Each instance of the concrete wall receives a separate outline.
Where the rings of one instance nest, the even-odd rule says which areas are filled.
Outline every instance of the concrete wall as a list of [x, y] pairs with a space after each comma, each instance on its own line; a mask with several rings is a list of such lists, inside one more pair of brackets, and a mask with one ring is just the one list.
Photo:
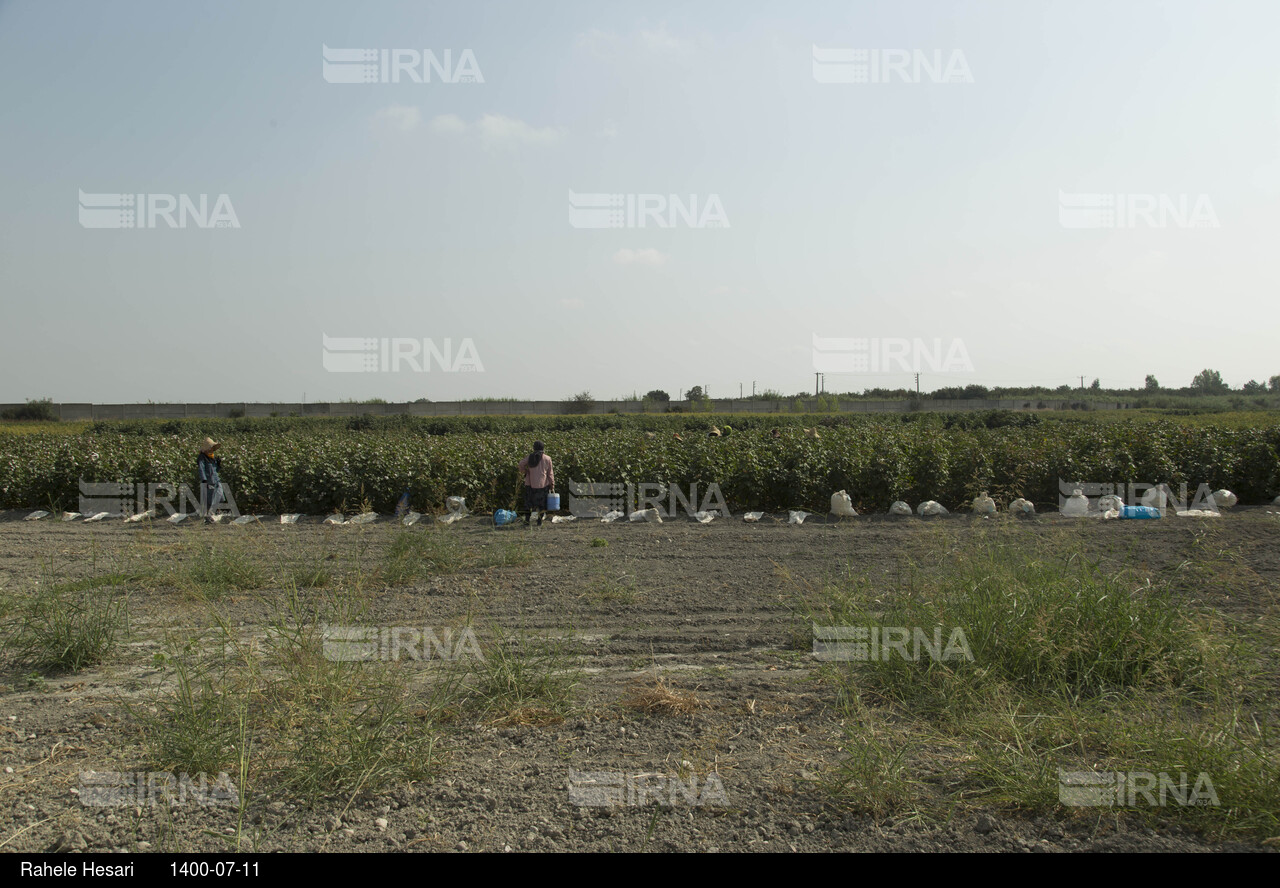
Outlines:
[[[230, 417], [234, 414], [248, 417], [287, 416], [339, 416], [404, 414], [426, 416], [473, 415], [565, 415], [571, 412], [562, 401], [504, 401], [500, 402], [444, 402], [388, 404], [320, 403], [116, 404], [95, 405], [79, 403], [57, 404], [52, 406], [62, 420], [116, 420]], [[919, 402], [846, 400], [839, 403], [839, 413], [883, 413], [919, 411], [946, 412], [1000, 409], [1069, 409], [1074, 400], [1018, 399], [925, 400]], [[746, 399], [712, 400], [712, 413], [791, 413], [792, 400], [770, 401]], [[591, 415], [643, 413], [643, 403], [600, 401], [592, 405]], [[1122, 402], [1090, 402], [1090, 409], [1126, 409], [1132, 405]], [[1, 411], [23, 404], [0, 404]], [[673, 405], [689, 408], [688, 402], [672, 401]]]

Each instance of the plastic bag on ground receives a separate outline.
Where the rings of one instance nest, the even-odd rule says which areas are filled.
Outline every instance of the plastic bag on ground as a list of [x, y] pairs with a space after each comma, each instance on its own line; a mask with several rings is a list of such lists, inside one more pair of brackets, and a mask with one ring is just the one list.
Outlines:
[[1221, 518], [1221, 512], [1213, 510], [1190, 509], [1176, 512], [1177, 517], [1202, 517]]
[[378, 516], [377, 512], [366, 512], [353, 517], [346, 522], [347, 524], [358, 525], [371, 523], [377, 520]]
[[75, 520], [77, 518], [82, 517], [82, 513], [76, 512], [67, 512], [62, 514], [62, 521], [67, 522]]
[[888, 515], [909, 516], [913, 514], [911, 507], [905, 501], [896, 501], [889, 506]]
[[95, 522], [103, 520], [110, 516], [108, 512], [99, 512], [85, 519], [85, 523]]
[[186, 513], [178, 512], [168, 517], [167, 522], [175, 525], [180, 523], [190, 516]]
[[764, 516], [764, 512], [746, 512], [744, 515], [744, 521], [751, 523], [757, 522]]
[[973, 502], [972, 508], [975, 515], [991, 516], [996, 514], [996, 504], [988, 495], [986, 491], [983, 491], [980, 496], [976, 497]]
[[1019, 496], [1011, 502], [1008, 507], [1008, 511], [1013, 514], [1017, 514], [1028, 515], [1035, 514], [1035, 508], [1033, 503]]
[[1278, 496], [1273, 500], [1272, 505], [1279, 506], [1280, 506], [1280, 496]]
[[323, 523], [329, 525], [343, 525], [346, 523], [342, 514], [333, 514], [324, 519]]
[[1073, 492], [1063, 505], [1060, 511], [1063, 516], [1068, 517], [1087, 517], [1089, 510], [1089, 506], [1087, 498], [1083, 495], [1082, 490], [1077, 488]]
[[648, 509], [633, 512], [628, 519], [633, 522], [643, 521], [657, 523], [662, 523], [662, 519], [656, 507]]
[[244, 515], [235, 518], [232, 523], [236, 525], [246, 525], [252, 523], [256, 523], [260, 522], [260, 517], [256, 515]]
[[830, 501], [830, 512], [840, 517], [853, 517], [858, 515], [853, 506], [851, 498], [844, 489], [832, 494]]
[[464, 497], [458, 496], [448, 496], [446, 499], [447, 515], [439, 519], [440, 523], [451, 524], [465, 517], [469, 514]]
[[300, 513], [291, 513], [289, 514], [284, 514], [280, 516], [280, 524], [296, 524], [298, 520], [301, 516]]
[[421, 513], [410, 510], [400, 519], [403, 526], [410, 526], [418, 522], [422, 517]]
[[1118, 511], [1124, 507], [1123, 499], [1119, 495], [1109, 494], [1099, 498], [1098, 507], [1102, 512], [1111, 511]]
[[1219, 509], [1232, 508], [1237, 504], [1238, 500], [1235, 494], [1225, 489], [1218, 489], [1211, 494], [1214, 502]]
[[219, 514], [215, 514], [211, 516], [212, 523], [219, 524], [224, 523], [229, 516], [225, 513], [221, 513]]
[[803, 523], [806, 517], [808, 517], [810, 513], [798, 510], [789, 510], [788, 524], [793, 524], [798, 525]]
[[1104, 520], [1112, 520], [1120, 518], [1120, 510], [1114, 508], [1105, 510], [1101, 513]]
[[566, 516], [558, 515], [553, 515], [550, 522], [554, 524], [559, 523], [565, 523], [575, 521], [578, 516], [570, 515]]
[[694, 514], [694, 518], [700, 523], [705, 524], [710, 523], [718, 514], [716, 510], [711, 510], [709, 511], [699, 511]]
[[42, 519], [50, 514], [48, 511], [38, 510], [31, 513], [23, 519], [27, 521], [33, 521]]
[[156, 518], [156, 510], [153, 508], [129, 517], [125, 520], [130, 523], [135, 523]]
[[600, 518], [601, 523], [611, 523], [619, 519], [624, 517], [624, 513], [617, 510], [612, 510]]
[[917, 507], [917, 511], [920, 516], [944, 516], [949, 514], [948, 510], [938, 502], [930, 500], [923, 502]]

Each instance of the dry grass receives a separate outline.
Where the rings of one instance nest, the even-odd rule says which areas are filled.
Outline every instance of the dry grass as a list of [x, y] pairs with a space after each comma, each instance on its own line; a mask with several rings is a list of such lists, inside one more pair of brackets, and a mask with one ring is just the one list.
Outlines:
[[497, 726], [508, 727], [544, 727], [559, 724], [565, 720], [563, 714], [547, 708], [535, 706], [526, 706], [515, 709], [496, 719], [492, 723]]
[[685, 692], [668, 686], [662, 677], [658, 677], [652, 685], [647, 685], [637, 682], [626, 697], [620, 702], [625, 708], [648, 715], [670, 716], [694, 713], [706, 705], [704, 701], [692, 692]]

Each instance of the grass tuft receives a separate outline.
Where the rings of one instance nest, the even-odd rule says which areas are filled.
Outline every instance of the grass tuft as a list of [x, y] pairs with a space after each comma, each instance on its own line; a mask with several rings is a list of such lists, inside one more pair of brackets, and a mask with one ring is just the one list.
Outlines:
[[706, 706], [704, 701], [693, 692], [680, 691], [667, 685], [664, 678], [658, 677], [653, 683], [648, 685], [638, 682], [632, 687], [628, 695], [621, 700], [621, 705], [628, 709], [651, 716], [669, 716], [691, 714]]

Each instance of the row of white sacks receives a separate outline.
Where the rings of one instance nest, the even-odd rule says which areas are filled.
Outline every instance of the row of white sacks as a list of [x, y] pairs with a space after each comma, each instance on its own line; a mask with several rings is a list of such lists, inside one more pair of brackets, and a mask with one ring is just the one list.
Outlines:
[[[1106, 495], [1099, 498], [1097, 512], [1091, 512], [1088, 498], [1077, 488], [1059, 512], [1066, 517], [1085, 517], [1091, 514], [1113, 517], [1125, 505], [1118, 495]], [[1177, 512], [1181, 516], [1212, 515], [1237, 504], [1237, 497], [1228, 490], [1221, 489], [1211, 493], [1205, 509]], [[600, 518], [601, 523], [611, 523], [625, 517], [632, 522], [663, 523], [658, 509], [645, 509], [626, 515], [620, 511], [613, 511]], [[376, 512], [366, 512], [347, 518], [341, 514], [327, 516], [322, 523], [341, 526], [369, 524], [380, 518]], [[842, 490], [832, 495], [830, 512], [838, 517], [854, 517], [858, 515], [847, 492]], [[440, 523], [451, 524], [469, 515], [463, 497], [448, 497], [449, 513], [437, 519]], [[1168, 494], [1163, 489], [1155, 488], [1146, 491], [1141, 498], [1141, 504], [1159, 509], [1163, 515], [1169, 504]], [[985, 491], [972, 502], [973, 514], [988, 516], [998, 513], [996, 502]], [[918, 504], [914, 513], [924, 517], [949, 515], [950, 511], [936, 501], [930, 500]], [[1035, 504], [1019, 496], [1007, 505], [1010, 514], [1035, 515]], [[85, 523], [101, 521], [113, 516], [105, 511], [87, 516], [77, 512], [62, 513], [61, 521], [67, 522], [82, 518]], [[260, 522], [261, 516], [249, 515], [234, 517], [219, 513], [211, 519], [216, 523], [228, 522], [238, 525]], [[905, 501], [896, 501], [887, 509], [890, 515], [909, 516], [914, 512]], [[155, 508], [123, 519], [129, 524], [158, 518]], [[800, 524], [814, 513], [791, 509], [787, 523]], [[703, 525], [720, 516], [718, 510], [696, 512], [693, 517]], [[421, 513], [410, 511], [398, 519], [406, 526], [414, 525], [423, 517]], [[294, 513], [279, 516], [280, 524], [295, 524], [302, 515]], [[24, 520], [39, 520], [50, 516], [48, 511], [38, 510], [26, 516]], [[763, 518], [764, 511], [744, 513], [744, 521], [756, 522]], [[167, 519], [168, 523], [177, 524], [192, 516], [178, 512]], [[551, 519], [554, 524], [574, 521], [577, 517], [555, 515]], [[1280, 495], [1272, 503], [1280, 507]]]
[[[372, 523], [380, 517], [377, 513], [369, 512], [346, 518], [340, 514], [329, 515], [323, 520], [325, 525], [358, 525]], [[241, 525], [261, 522], [261, 515], [245, 515], [234, 517], [227, 514], [216, 514], [210, 517], [214, 523], [225, 523]], [[102, 512], [87, 516], [74, 512], [62, 513], [61, 521], [68, 522], [83, 518], [83, 523], [93, 523], [120, 516]], [[125, 523], [135, 523], [152, 520], [158, 517], [155, 509], [123, 518]], [[303, 517], [301, 513], [281, 514], [278, 519], [281, 524], [295, 524]], [[176, 513], [165, 519], [167, 523], [178, 524], [190, 518], [200, 518], [187, 513]], [[411, 525], [423, 518], [419, 512], [409, 512], [400, 519], [403, 524]], [[36, 511], [23, 518], [28, 521], [40, 520], [51, 515], [46, 511]], [[451, 523], [466, 515], [451, 513], [438, 519], [445, 523]]]
[[[328, 516], [322, 522], [327, 525], [361, 525], [375, 522], [380, 516], [375, 512], [366, 512], [347, 518], [339, 512]], [[447, 500], [448, 514], [437, 519], [443, 523], [450, 524], [468, 515], [464, 497], [450, 496]], [[90, 515], [74, 512], [64, 512], [60, 518], [64, 523], [83, 518], [84, 523], [98, 522], [111, 517], [121, 517], [107, 512], [100, 512]], [[214, 523], [226, 523], [241, 525], [260, 522], [262, 516], [246, 515], [235, 517], [225, 514], [216, 514], [210, 517]], [[125, 523], [135, 523], [152, 520], [159, 516], [155, 508], [124, 518]], [[409, 526], [421, 520], [423, 514], [409, 510], [404, 516], [398, 516], [402, 524]], [[302, 516], [301, 512], [279, 515], [280, 524], [296, 524]], [[186, 513], [175, 513], [166, 519], [167, 523], [178, 524], [193, 516]], [[43, 519], [50, 515], [49, 511], [39, 510], [26, 516], [24, 520], [31, 521]]]
[[[1097, 512], [1091, 512], [1089, 500], [1080, 489], [1076, 489], [1063, 505], [1059, 513], [1066, 517], [1086, 517], [1092, 514], [1100, 514], [1104, 517], [1117, 517], [1125, 505], [1122, 498], [1116, 495], [1105, 495], [1099, 498]], [[1203, 504], [1205, 508], [1180, 511], [1179, 516], [1217, 515], [1221, 509], [1234, 507], [1238, 500], [1235, 494], [1225, 489], [1219, 489], [1211, 494]], [[857, 516], [851, 498], [846, 491], [842, 490], [832, 495], [830, 512], [840, 517]], [[1169, 494], [1162, 488], [1151, 488], [1140, 497], [1141, 505], [1155, 508], [1164, 514], [1169, 505]], [[997, 514], [998, 509], [994, 500], [984, 491], [972, 501], [973, 514], [988, 516]], [[938, 502], [930, 500], [919, 504], [915, 512], [921, 516], [937, 516], [950, 514], [948, 510]], [[1014, 514], [1035, 514], [1035, 505], [1027, 500], [1018, 496], [1007, 505], [1007, 512]], [[913, 512], [906, 502], [896, 501], [889, 508], [889, 514], [908, 516]], [[1280, 507], [1280, 495], [1272, 503]]]

